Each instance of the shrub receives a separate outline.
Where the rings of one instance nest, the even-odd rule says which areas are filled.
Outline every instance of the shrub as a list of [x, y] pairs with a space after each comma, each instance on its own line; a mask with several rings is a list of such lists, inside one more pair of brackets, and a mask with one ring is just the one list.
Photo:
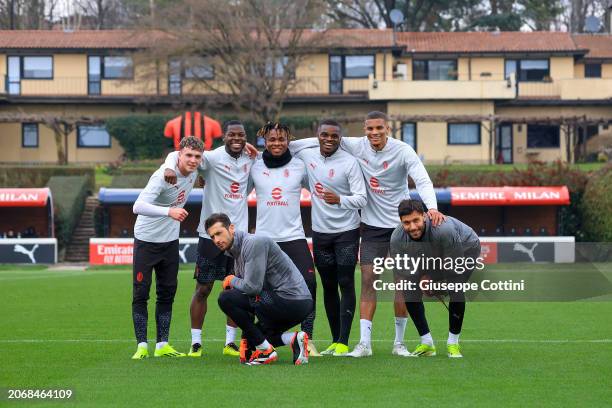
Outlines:
[[75, 166], [48, 166], [4, 165], [0, 165], [0, 185], [4, 187], [37, 188], [47, 185], [50, 179], [55, 176], [85, 176], [87, 179], [87, 188], [93, 191], [95, 179], [95, 170], [93, 167]]
[[609, 165], [591, 175], [585, 189], [581, 207], [582, 211], [582, 219], [584, 227], [584, 233], [586, 241], [599, 242], [608, 242], [612, 241], [612, 219], [609, 214], [612, 214], [612, 165]]
[[82, 214], [88, 189], [88, 178], [85, 176], [54, 176], [49, 179], [47, 186], [51, 189], [53, 198], [55, 221], [55, 230], [59, 247], [62, 248], [66, 246], [71, 239], [72, 233]]

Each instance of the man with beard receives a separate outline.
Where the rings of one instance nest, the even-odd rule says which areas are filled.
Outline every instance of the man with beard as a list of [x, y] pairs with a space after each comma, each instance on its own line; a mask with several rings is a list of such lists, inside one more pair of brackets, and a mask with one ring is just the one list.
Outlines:
[[[232, 120], [224, 124], [224, 145], [212, 151], [205, 151], [200, 167], [206, 181], [203, 191], [202, 206], [198, 228], [199, 239], [195, 272], [196, 286], [190, 307], [192, 344], [189, 356], [198, 357], [202, 355], [202, 328], [207, 308], [207, 301], [215, 280], [221, 281], [232, 271], [233, 261], [213, 244], [204, 227], [204, 222], [211, 214], [222, 212], [235, 220], [236, 230], [248, 231], [248, 215], [247, 200], [249, 175], [253, 161], [244, 151], [246, 140], [246, 133], [242, 122]], [[223, 355], [239, 356], [239, 350], [235, 343], [236, 327], [229, 319], [226, 326], [226, 337]], [[177, 175], [172, 169], [176, 160], [176, 153], [170, 153], [166, 160], [166, 180], [172, 183]]]
[[[438, 212], [434, 188], [425, 168], [414, 150], [406, 144], [388, 136], [391, 132], [387, 115], [382, 112], [374, 111], [367, 114], [364, 123], [365, 137], [344, 137], [340, 147], [358, 159], [367, 187], [367, 204], [361, 212], [361, 235], [360, 254], [361, 276], [360, 317], [360, 341], [349, 355], [353, 357], [366, 357], [372, 355], [371, 341], [372, 321], [377, 307], [377, 296], [373, 284], [375, 277], [373, 270], [374, 259], [388, 257], [391, 234], [397, 224], [396, 211], [401, 200], [409, 198], [408, 175], [414, 180], [418, 193], [427, 206], [427, 216], [431, 218], [433, 227], [439, 225], [444, 219], [444, 215]], [[395, 339], [391, 354], [405, 356], [410, 354], [403, 342], [408, 313], [399, 291], [394, 302], [395, 312]], [[315, 137], [294, 142], [292, 152], [319, 145]]]

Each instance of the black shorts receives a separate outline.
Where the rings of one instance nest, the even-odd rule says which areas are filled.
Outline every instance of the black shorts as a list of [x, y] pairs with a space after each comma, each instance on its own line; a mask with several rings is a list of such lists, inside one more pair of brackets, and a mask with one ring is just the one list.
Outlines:
[[298, 240], [282, 242], [277, 242], [282, 251], [286, 253], [296, 266], [308, 284], [310, 280], [315, 280], [313, 259], [306, 240], [307, 239], [300, 239]]
[[360, 260], [361, 264], [368, 265], [373, 264], [375, 258], [387, 257], [389, 253], [391, 236], [395, 228], [386, 228], [376, 227], [361, 223], [361, 233]]
[[233, 272], [233, 259], [225, 255], [223, 251], [219, 250], [217, 246], [213, 244], [212, 239], [200, 237], [198, 243], [197, 258], [194, 276], [198, 283], [203, 284], [209, 284], [217, 280], [223, 280], [225, 277]]
[[145, 285], [147, 288], [147, 293], [152, 281], [152, 272], [155, 268], [156, 279], [158, 286], [172, 287], [176, 288], [179, 265], [179, 243], [178, 239], [173, 241], [162, 243], [153, 243], [134, 239], [133, 260], [133, 284], [136, 286]]
[[360, 232], [359, 228], [339, 233], [318, 233], [313, 231], [313, 249], [315, 261], [318, 268], [323, 266], [342, 265], [354, 266], [357, 261], [357, 256], [359, 244]]

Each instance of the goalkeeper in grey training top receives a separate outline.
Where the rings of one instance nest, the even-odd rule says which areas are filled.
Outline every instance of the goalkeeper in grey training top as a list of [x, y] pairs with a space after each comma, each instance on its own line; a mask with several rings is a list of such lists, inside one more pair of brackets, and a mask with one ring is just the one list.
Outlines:
[[[390, 248], [391, 257], [407, 255], [413, 258], [419, 258], [426, 264], [417, 270], [406, 271], [395, 269], [396, 274], [402, 279], [413, 283], [413, 288], [405, 291], [406, 308], [421, 338], [420, 343], [410, 357], [434, 356], [436, 351], [425, 315], [422, 293], [431, 293], [423, 285], [431, 284], [431, 282], [444, 280], [449, 283], [455, 284], [467, 282], [474, 268], [481, 262], [479, 258], [481, 249], [480, 241], [473, 229], [455, 218], [448, 216], [441, 225], [432, 228], [432, 223], [426, 215], [423, 202], [418, 200], [403, 200], [397, 208], [401, 223], [394, 231], [391, 237]], [[465, 293], [461, 290], [449, 290], [449, 332], [447, 344], [448, 356], [452, 358], [462, 357], [458, 342], [462, 326], [465, 309]]]

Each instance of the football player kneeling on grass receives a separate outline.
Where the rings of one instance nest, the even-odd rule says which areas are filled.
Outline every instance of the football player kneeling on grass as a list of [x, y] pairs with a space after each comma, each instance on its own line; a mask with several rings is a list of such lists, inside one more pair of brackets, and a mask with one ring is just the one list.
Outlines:
[[252, 365], [268, 364], [276, 361], [278, 357], [275, 347], [290, 345], [293, 353], [293, 364], [300, 365], [308, 362], [308, 335], [304, 332], [285, 332], [299, 323], [312, 311], [313, 305], [312, 297], [303, 277], [291, 260], [271, 238], [259, 236], [236, 230], [226, 214], [213, 214], [205, 221], [205, 228], [215, 245], [234, 259], [234, 275], [227, 276], [223, 282], [224, 291], [220, 295], [218, 301], [220, 308], [242, 329], [243, 337], [240, 344], [240, 362]]

